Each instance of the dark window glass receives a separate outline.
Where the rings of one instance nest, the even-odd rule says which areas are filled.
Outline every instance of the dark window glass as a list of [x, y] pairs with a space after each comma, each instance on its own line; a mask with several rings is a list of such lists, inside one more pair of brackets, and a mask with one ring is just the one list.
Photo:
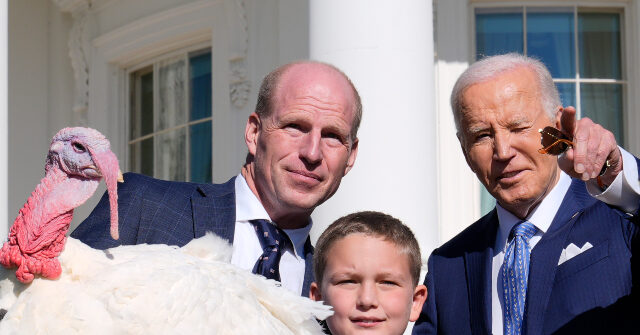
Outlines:
[[548, 68], [553, 78], [575, 78], [574, 24], [574, 15], [572, 10], [558, 9], [527, 9], [527, 55], [535, 57], [542, 61]]
[[605, 128], [613, 132], [618, 143], [622, 143], [624, 132], [622, 112], [622, 84], [593, 84], [585, 83], [580, 85], [581, 91], [581, 96], [582, 116], [591, 118], [596, 123], [600, 124]]
[[191, 57], [190, 62], [191, 97], [191, 102], [190, 121], [197, 120], [211, 116], [212, 103], [211, 98], [212, 87], [211, 76], [211, 52], [197, 56]]
[[191, 167], [190, 171], [191, 175], [191, 181], [196, 182], [212, 182], [212, 141], [211, 143], [212, 126], [211, 122], [206, 122], [202, 123], [199, 123], [190, 127], [190, 135], [191, 151], [190, 153]]
[[476, 60], [489, 56], [511, 52], [516, 52], [523, 53], [523, 25], [522, 12], [520, 8], [508, 8], [504, 9], [477, 9], [476, 14]]
[[580, 73], [582, 78], [597, 78], [622, 79], [621, 72], [620, 21], [620, 14], [616, 13], [580, 13], [578, 16], [578, 34], [580, 62]]
[[556, 86], [559, 92], [560, 98], [563, 106], [576, 106], [576, 85], [573, 83], [556, 83]]

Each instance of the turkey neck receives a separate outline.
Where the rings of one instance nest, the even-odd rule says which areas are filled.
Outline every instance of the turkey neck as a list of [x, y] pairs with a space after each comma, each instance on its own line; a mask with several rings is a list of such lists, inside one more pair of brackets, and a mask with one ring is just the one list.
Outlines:
[[[28, 243], [44, 235], [50, 236], [51, 239], [55, 239], [61, 234], [66, 234], [73, 215], [73, 209], [86, 201], [95, 191], [100, 181], [70, 177], [58, 168], [49, 169], [21, 210], [14, 226], [20, 219], [23, 223], [14, 228], [25, 230], [26, 234], [18, 234], [20, 247], [25, 249], [24, 243]], [[25, 237], [27, 241], [21, 240]]]

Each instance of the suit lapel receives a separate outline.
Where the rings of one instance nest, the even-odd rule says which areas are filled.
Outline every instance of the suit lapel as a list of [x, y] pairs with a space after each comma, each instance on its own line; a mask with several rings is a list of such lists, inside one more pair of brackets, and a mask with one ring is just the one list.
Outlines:
[[194, 194], [191, 199], [192, 205], [194, 228], [194, 238], [201, 237], [208, 231], [214, 232], [217, 235], [233, 243], [234, 232], [235, 228], [235, 177], [223, 184], [203, 184], [198, 187], [198, 193]]
[[595, 201], [586, 191], [584, 183], [579, 180], [574, 179], [561, 205], [548, 230], [531, 252], [529, 279], [527, 293], [527, 302], [525, 323], [523, 327], [527, 329], [526, 335], [542, 334], [544, 318], [546, 308], [553, 285], [558, 261], [562, 250], [567, 243], [567, 239], [574, 223], [586, 206]]
[[495, 209], [487, 217], [481, 231], [485, 235], [478, 238], [479, 244], [465, 253], [465, 267], [467, 278], [467, 285], [469, 300], [470, 315], [472, 334], [487, 334], [491, 333], [491, 310], [492, 306], [491, 299], [491, 270], [493, 250], [497, 233], [498, 223], [497, 213]]

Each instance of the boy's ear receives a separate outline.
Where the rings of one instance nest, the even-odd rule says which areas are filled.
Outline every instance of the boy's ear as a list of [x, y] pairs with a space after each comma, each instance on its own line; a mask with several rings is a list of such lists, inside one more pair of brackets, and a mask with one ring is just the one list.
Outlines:
[[410, 317], [409, 321], [415, 322], [419, 317], [424, 303], [427, 297], [427, 289], [425, 285], [417, 285], [414, 291]]
[[310, 286], [310, 290], [309, 295], [310, 299], [316, 301], [321, 301], [322, 299], [321, 293], [318, 285], [316, 282], [312, 282]]

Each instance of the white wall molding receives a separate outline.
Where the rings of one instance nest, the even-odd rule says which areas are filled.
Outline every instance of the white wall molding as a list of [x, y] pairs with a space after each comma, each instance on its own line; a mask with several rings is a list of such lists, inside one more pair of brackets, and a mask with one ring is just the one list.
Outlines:
[[246, 57], [240, 57], [229, 60], [230, 73], [231, 74], [229, 86], [231, 104], [237, 110], [241, 110], [246, 104], [250, 94], [251, 86], [251, 82], [247, 79], [248, 75], [247, 62]]
[[73, 12], [85, 11], [89, 8], [90, 4], [90, 0], [52, 0], [60, 9], [62, 12], [75, 13]]
[[87, 116], [89, 93], [89, 61], [87, 52], [89, 48], [87, 22], [88, 22], [87, 11], [82, 11], [73, 13], [74, 21], [70, 32], [68, 44], [69, 48], [69, 55], [71, 60], [71, 64], [74, 71], [75, 87], [75, 100], [73, 110], [79, 125], [86, 125], [87, 121]]
[[229, 32], [232, 36], [229, 39], [229, 52], [231, 56], [229, 60], [230, 76], [229, 90], [232, 106], [237, 110], [241, 110], [246, 104], [250, 95], [251, 83], [248, 77], [247, 56], [249, 39], [247, 13], [245, 4], [243, 0], [225, 0], [225, 5], [227, 12], [232, 15], [227, 17], [227, 23], [229, 26]]
[[73, 23], [69, 35], [68, 43], [70, 60], [74, 72], [75, 86], [75, 100], [73, 108], [76, 123], [79, 125], [86, 125], [89, 95], [89, 58], [88, 54], [89, 46], [88, 19], [90, 4], [90, 0], [52, 0], [60, 9], [64, 13], [70, 13], [73, 19]]
[[199, 1], [147, 16], [99, 36], [93, 39], [93, 47], [112, 63], [120, 66], [127, 67], [152, 57], [183, 47], [211, 39], [211, 31], [216, 23], [211, 17], [212, 13], [216, 11], [225, 10], [221, 7], [222, 1]]

